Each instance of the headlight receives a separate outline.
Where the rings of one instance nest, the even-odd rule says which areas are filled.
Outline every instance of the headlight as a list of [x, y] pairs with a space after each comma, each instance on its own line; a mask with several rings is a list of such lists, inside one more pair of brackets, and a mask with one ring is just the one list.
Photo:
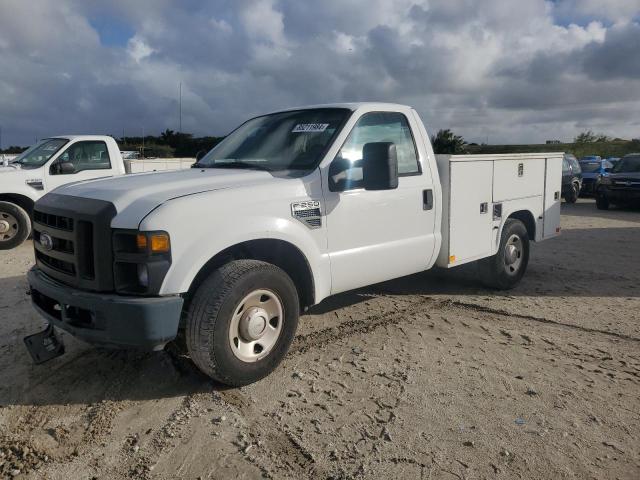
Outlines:
[[128, 230], [116, 230], [113, 235], [114, 275], [114, 287], [117, 292], [128, 294], [158, 294], [163, 281], [171, 264], [171, 244], [169, 234], [161, 231], [147, 232]]

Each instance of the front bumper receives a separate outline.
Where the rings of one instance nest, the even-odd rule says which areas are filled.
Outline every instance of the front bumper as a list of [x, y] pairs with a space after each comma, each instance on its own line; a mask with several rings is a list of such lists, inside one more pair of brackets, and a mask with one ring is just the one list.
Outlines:
[[604, 193], [608, 200], [614, 203], [619, 203], [636, 202], [640, 201], [640, 189], [613, 189], [608, 187], [603, 189]]
[[27, 274], [34, 308], [53, 325], [89, 343], [103, 346], [119, 348], [137, 348], [145, 350], [158, 350], [163, 348], [166, 343], [174, 339], [177, 333], [184, 299], [180, 296], [158, 297], [132, 297], [119, 295], [87, 292], [61, 284], [34, 267]]
[[580, 193], [583, 194], [588, 194], [590, 195], [594, 193], [596, 187], [597, 181], [596, 179], [591, 178], [587, 178], [582, 180], [582, 185]]

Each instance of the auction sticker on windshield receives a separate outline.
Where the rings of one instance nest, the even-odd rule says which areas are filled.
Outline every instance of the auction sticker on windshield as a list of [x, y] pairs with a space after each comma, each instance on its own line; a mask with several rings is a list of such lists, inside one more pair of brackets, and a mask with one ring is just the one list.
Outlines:
[[302, 133], [300, 132], [308, 133], [321, 132], [325, 131], [329, 124], [323, 123], [314, 123], [312, 124], [298, 124], [293, 128], [292, 133]]

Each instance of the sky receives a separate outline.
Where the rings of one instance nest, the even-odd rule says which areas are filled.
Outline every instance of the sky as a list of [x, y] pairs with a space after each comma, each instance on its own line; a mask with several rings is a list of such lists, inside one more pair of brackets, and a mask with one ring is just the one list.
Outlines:
[[349, 101], [382, 101], [409, 104], [419, 112], [431, 134], [442, 128], [450, 128], [469, 142], [508, 143], [541, 143], [552, 138], [567, 141], [586, 129], [620, 138], [640, 138], [640, 0], [223, 0], [207, 1], [185, 0], [0, 0], [0, 123], [3, 145], [28, 145], [45, 136], [86, 133], [137, 136], [179, 129], [178, 91], [182, 83], [182, 131], [201, 135], [223, 135], [251, 116], [294, 106]]

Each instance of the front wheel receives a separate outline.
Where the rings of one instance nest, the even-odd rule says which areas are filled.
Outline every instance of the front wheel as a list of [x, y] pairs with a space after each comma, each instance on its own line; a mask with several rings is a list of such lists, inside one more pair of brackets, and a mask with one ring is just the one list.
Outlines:
[[20, 245], [27, 239], [31, 232], [31, 222], [28, 213], [22, 207], [10, 202], [0, 201], [0, 250], [6, 250], [14, 248]]
[[579, 194], [580, 189], [580, 185], [577, 183], [573, 183], [569, 188], [565, 195], [565, 201], [568, 203], [574, 203], [577, 201]]
[[259, 380], [275, 369], [285, 356], [294, 337], [298, 322], [299, 310], [299, 301], [296, 289], [289, 276], [281, 269], [271, 264], [255, 260], [239, 260], [229, 262], [213, 272], [197, 289], [189, 305], [186, 317], [186, 333], [187, 349], [194, 363], [206, 374], [215, 380], [230, 386], [242, 386]]
[[525, 226], [520, 220], [508, 218], [503, 228], [498, 252], [493, 256], [480, 261], [479, 266], [481, 277], [484, 284], [488, 287], [503, 290], [510, 289], [516, 286], [524, 275], [528, 264], [530, 244], [528, 234]]
[[596, 205], [597, 209], [602, 210], [608, 210], [610, 206], [610, 202], [609, 201], [605, 194], [600, 190], [596, 193]]

